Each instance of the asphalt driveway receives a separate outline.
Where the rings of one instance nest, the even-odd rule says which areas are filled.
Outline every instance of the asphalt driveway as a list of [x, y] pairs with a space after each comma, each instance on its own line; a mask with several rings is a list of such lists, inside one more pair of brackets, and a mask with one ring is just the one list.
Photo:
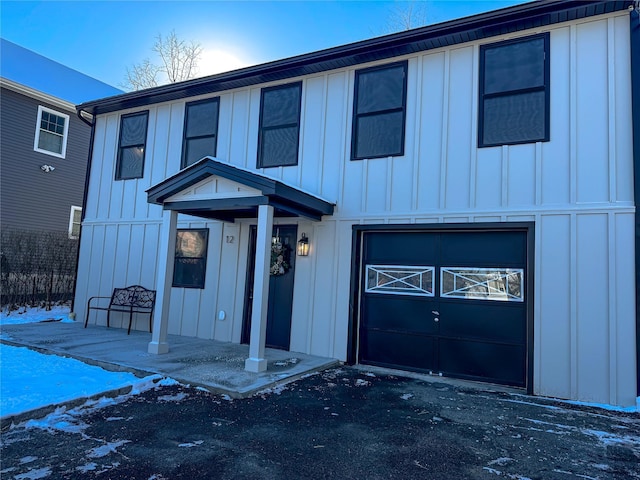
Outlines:
[[446, 382], [433, 382], [343, 367], [316, 374], [283, 387], [244, 399], [232, 399], [200, 389], [179, 385], [162, 386], [140, 394], [68, 411], [61, 410], [49, 417], [2, 428], [2, 479], [178, 479], [493, 479], [640, 479], [640, 414], [608, 411]]

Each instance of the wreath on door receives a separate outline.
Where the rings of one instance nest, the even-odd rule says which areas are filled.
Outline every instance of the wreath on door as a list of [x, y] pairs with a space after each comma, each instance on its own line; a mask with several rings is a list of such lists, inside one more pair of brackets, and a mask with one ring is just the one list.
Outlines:
[[276, 276], [283, 275], [290, 269], [290, 249], [289, 245], [283, 245], [278, 236], [273, 239], [271, 249], [270, 275]]

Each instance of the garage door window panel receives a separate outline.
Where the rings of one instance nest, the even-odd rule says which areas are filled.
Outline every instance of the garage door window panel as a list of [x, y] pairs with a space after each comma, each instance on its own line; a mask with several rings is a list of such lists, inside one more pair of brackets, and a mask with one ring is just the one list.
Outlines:
[[524, 269], [501, 268], [453, 267], [442, 267], [441, 271], [440, 294], [441, 298], [450, 298], [523, 302], [524, 298], [523, 281]]
[[366, 271], [367, 283], [365, 292], [370, 293], [425, 296], [434, 297], [433, 283], [434, 273], [434, 267], [428, 266], [400, 266], [378, 265], [366, 265]]

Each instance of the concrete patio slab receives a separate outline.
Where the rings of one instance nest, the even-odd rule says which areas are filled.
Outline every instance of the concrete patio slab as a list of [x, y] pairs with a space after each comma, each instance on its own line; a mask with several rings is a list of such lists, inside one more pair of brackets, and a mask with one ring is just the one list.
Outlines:
[[151, 336], [149, 332], [133, 331], [128, 336], [125, 329], [91, 326], [85, 329], [81, 322], [66, 323], [56, 322], [45, 322], [14, 325], [3, 325], [0, 329], [0, 341], [7, 344], [27, 347], [49, 353], [67, 356], [114, 371], [128, 371], [137, 375], [159, 374], [189, 385], [203, 387], [212, 392], [226, 394], [233, 398], [242, 398], [272, 387], [294, 381], [304, 376], [338, 364], [338, 360], [273, 349], [266, 349], [267, 370], [258, 374], [244, 370], [244, 363], [249, 354], [248, 345], [235, 344], [174, 335], [168, 335], [169, 353], [160, 355], [150, 354], [147, 350]]

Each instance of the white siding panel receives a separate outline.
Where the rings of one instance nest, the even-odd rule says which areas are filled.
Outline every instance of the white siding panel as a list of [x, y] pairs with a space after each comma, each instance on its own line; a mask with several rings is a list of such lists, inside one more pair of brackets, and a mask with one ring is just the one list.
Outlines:
[[[115, 173], [115, 165], [117, 154], [117, 140], [119, 117], [118, 115], [108, 115], [105, 136], [105, 142], [102, 159], [98, 159], [97, 166], [94, 162], [95, 172], [99, 176], [100, 185], [98, 195], [98, 208], [96, 218], [105, 219], [110, 216], [110, 200], [115, 184], [120, 183], [114, 181]], [[92, 167], [92, 175], [95, 173]]]
[[156, 278], [158, 255], [158, 246], [160, 238], [161, 226], [159, 223], [151, 223], [144, 226], [144, 246], [142, 256], [142, 268], [140, 274], [140, 285], [150, 289], [156, 289]]
[[91, 163], [91, 170], [89, 178], [88, 189], [92, 194], [88, 195], [84, 209], [85, 219], [95, 219], [98, 215], [98, 210], [101, 196], [92, 193], [98, 193], [101, 187], [102, 171], [104, 167], [103, 162], [108, 123], [107, 122], [109, 117], [98, 116], [95, 121], [93, 153]]
[[317, 247], [314, 251], [316, 278], [314, 294], [314, 301], [313, 316], [310, 327], [310, 347], [309, 352], [314, 355], [329, 357], [333, 348], [330, 328], [326, 328], [332, 323], [332, 311], [335, 300], [334, 262], [335, 256], [334, 247], [335, 223], [331, 222], [326, 224], [316, 226], [313, 234]]
[[476, 170], [476, 195], [475, 199], [476, 207], [480, 209], [496, 209], [500, 207], [502, 203], [502, 157], [500, 149], [492, 148], [478, 148]]
[[80, 241], [80, 251], [84, 254], [79, 257], [77, 270], [75, 300], [74, 298], [74, 310], [77, 316], [75, 320], [84, 322], [86, 313], [86, 304], [89, 298], [95, 294], [89, 290], [92, 270], [92, 261], [94, 257], [92, 254], [92, 249], [94, 237], [94, 226], [83, 226]]
[[465, 209], [470, 207], [470, 177], [471, 151], [468, 133], [476, 126], [476, 120], [472, 118], [473, 103], [477, 101], [476, 94], [473, 90], [473, 78], [476, 73], [473, 70], [473, 46], [452, 50], [450, 54], [449, 92], [448, 135], [446, 146], [447, 152], [446, 156], [445, 203], [446, 208], [451, 209], [460, 208]]
[[321, 186], [319, 191], [321, 196], [331, 201], [337, 201], [342, 187], [342, 166], [345, 161], [345, 143], [350, 136], [350, 132], [347, 132], [346, 121], [347, 110], [346, 106], [347, 100], [346, 86], [347, 82], [347, 73], [343, 72], [336, 74], [328, 75], [328, 88], [326, 100], [326, 114], [324, 122], [324, 142], [323, 149], [324, 153], [322, 161], [319, 166], [321, 170]]
[[[126, 283], [128, 285], [135, 285], [141, 283], [142, 263], [145, 233], [145, 225], [139, 223], [130, 225], [129, 251], [128, 256], [128, 263]], [[151, 289], [155, 289], [155, 285], [146, 285], [145, 288]]]
[[632, 117], [630, 97], [631, 93], [631, 79], [630, 66], [628, 60], [630, 56], [629, 33], [629, 21], [625, 16], [613, 19], [614, 38], [612, 66], [615, 69], [613, 87], [615, 94], [614, 103], [611, 107], [615, 112], [615, 123], [609, 127], [613, 129], [610, 134], [615, 145], [613, 153], [615, 157], [617, 188], [615, 200], [620, 201], [633, 201], [633, 176], [629, 174], [633, 169], [633, 160], [632, 143], [628, 140], [633, 137], [632, 128]]
[[[607, 23], [601, 21], [582, 24], [577, 26], [576, 73], [579, 80], [575, 86], [577, 94], [577, 184], [577, 202], [605, 202], [609, 200], [608, 142], [608, 97], [606, 93], [607, 77]], [[596, 64], [600, 68], [593, 68]]]
[[349, 323], [350, 286], [351, 274], [352, 230], [352, 222], [341, 221], [336, 223], [337, 235], [335, 239], [336, 249], [336, 254], [334, 258], [334, 270], [337, 280], [334, 287], [335, 295], [335, 301], [333, 307], [331, 324], [333, 328], [332, 334], [333, 338], [333, 348], [331, 352], [331, 356], [346, 361]]
[[[110, 297], [112, 292], [111, 285], [101, 286], [101, 273], [103, 270], [103, 261], [104, 257], [102, 253], [104, 249], [105, 235], [105, 226], [96, 226], [91, 229], [91, 234], [88, 241], [92, 242], [89, 249], [90, 257], [86, 258], [88, 265], [87, 269], [88, 275], [85, 279], [87, 296], [86, 301], [91, 297], [96, 296], [106, 296]], [[96, 312], [92, 311], [89, 319], [89, 323], [101, 325], [106, 325], [106, 317]]]
[[314, 282], [316, 265], [315, 264], [316, 237], [314, 233], [314, 225], [306, 222], [302, 222], [298, 224], [298, 237], [304, 232], [308, 235], [310, 246], [310, 254], [306, 257], [301, 257], [297, 256], [295, 260], [295, 282], [293, 295], [292, 314], [291, 332], [290, 339], [290, 350], [296, 352], [305, 352], [309, 351], [310, 338], [310, 321], [313, 317], [314, 299], [313, 295], [308, 294], [316, 290]]
[[222, 282], [235, 284], [235, 257], [230, 260], [234, 260], [232, 269], [223, 269], [221, 263], [223, 246], [234, 244], [226, 244], [223, 235], [223, 223], [217, 222], [208, 222], [201, 227], [196, 223], [192, 224], [189, 228], [201, 228], [205, 227], [209, 229], [209, 241], [207, 255], [207, 260], [205, 282], [205, 289], [192, 289], [198, 291], [198, 297], [200, 315], [198, 321], [195, 336], [202, 338], [213, 339], [217, 320], [217, 307], [219, 299], [218, 293]]
[[417, 171], [418, 182], [415, 203], [418, 211], [438, 208], [440, 200], [440, 192], [441, 160], [443, 156], [443, 128], [446, 128], [447, 101], [448, 83], [448, 54], [440, 52], [436, 54], [430, 54], [422, 57], [422, 88], [420, 144]]
[[[231, 342], [235, 316], [235, 308], [237, 291], [236, 286], [237, 278], [241, 269], [238, 264], [240, 237], [240, 226], [232, 224], [221, 224], [222, 228], [222, 242], [219, 254], [220, 260], [219, 279], [215, 278], [218, 288], [216, 298], [217, 302], [213, 312], [215, 321], [214, 328], [209, 337], [220, 341]], [[210, 244], [209, 259], [218, 254]], [[225, 312], [225, 320], [219, 320], [217, 314], [221, 311]], [[216, 277], [215, 272], [210, 275]]]
[[534, 371], [536, 389], [533, 393], [562, 398], [569, 398], [571, 394], [571, 352], [570, 348], [571, 328], [570, 320], [571, 316], [571, 221], [569, 215], [550, 215], [541, 217], [541, 222], [538, 227], [540, 240], [539, 249], [536, 254], [540, 259], [541, 269], [538, 271], [540, 290], [535, 292], [535, 296], [540, 298], [538, 311], [534, 311], [534, 326], [536, 334], [534, 340], [536, 364]]
[[301, 173], [301, 187], [307, 191], [316, 192], [320, 191], [320, 182], [321, 178], [318, 174], [318, 165], [322, 163], [323, 152], [325, 96], [325, 88], [326, 76], [307, 79], [303, 87], [303, 110], [301, 114], [301, 121], [303, 125], [300, 134], [299, 157], [298, 163]]
[[[250, 91], [237, 91], [232, 94], [233, 98], [232, 115], [230, 120], [231, 126], [231, 142], [227, 159], [231, 164], [245, 168], [247, 168], [247, 154], [249, 102]], [[256, 167], [254, 162], [251, 168]], [[220, 122], [225, 122], [221, 117]]]
[[508, 148], [508, 206], [528, 206], [535, 205], [536, 201], [535, 189], [536, 185], [536, 151], [535, 144], [526, 144], [522, 145], [515, 145]]
[[615, 382], [615, 389], [608, 403], [620, 405], [633, 405], [636, 397], [635, 384], [635, 369], [633, 363], [628, 360], [633, 359], [636, 352], [635, 333], [635, 272], [633, 260], [635, 253], [633, 238], [635, 233], [635, 218], [633, 214], [616, 214], [615, 219], [616, 240], [613, 255], [615, 255], [615, 282], [612, 301], [615, 302], [614, 309], [615, 318], [611, 320], [614, 325], [611, 331], [610, 341], [613, 358], [610, 373]]
[[606, 214], [579, 214], [577, 218], [577, 336], [577, 367], [578, 397], [586, 401], [604, 403], [609, 401], [609, 368], [608, 364], [609, 352], [608, 338], [609, 334], [608, 273], [608, 218]]
[[233, 117], [233, 104], [234, 94], [220, 94], [219, 110], [218, 133], [216, 157], [222, 160], [229, 161], [230, 155], [230, 148]]
[[571, 53], [570, 42], [570, 29], [568, 27], [553, 30], [550, 35], [550, 141], [542, 143], [541, 190], [541, 204], [552, 205], [566, 204], [570, 202], [571, 171], [571, 154], [570, 150], [571, 128], [570, 100], [571, 76], [571, 64], [569, 60], [575, 53]]
[[365, 204], [364, 211], [369, 212], [376, 213], [385, 211], [388, 200], [389, 191], [388, 186], [388, 164], [391, 160], [387, 158], [379, 158], [366, 161], [366, 182], [364, 186], [365, 190]]

